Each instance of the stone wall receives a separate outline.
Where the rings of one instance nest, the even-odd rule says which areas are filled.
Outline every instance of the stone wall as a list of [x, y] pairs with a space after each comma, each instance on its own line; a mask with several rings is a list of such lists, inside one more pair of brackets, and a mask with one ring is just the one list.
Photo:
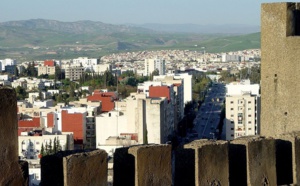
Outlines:
[[24, 162], [19, 163], [18, 154], [18, 137], [17, 133], [18, 129], [17, 117], [17, 113], [16, 94], [14, 90], [10, 88], [5, 88], [0, 86], [0, 185], [28, 185], [28, 165]]
[[299, 3], [269, 3], [261, 5], [261, 133], [259, 134], [266, 136], [272, 136], [289, 132], [300, 130], [300, 126], [298, 122], [300, 121], [300, 116], [299, 112], [300, 108], [300, 104], [298, 104], [300, 97], [299, 91], [300, 91], [299, 77], [300, 65], [299, 61], [300, 51], [300, 39], [299, 28], [300, 24], [299, 11]]
[[107, 186], [107, 153], [103, 150], [96, 150], [92, 151], [66, 151], [60, 152], [54, 155], [42, 157], [41, 162], [41, 178], [42, 176], [41, 184], [42, 186], [53, 185], [60, 185], [73, 186], [82, 185], [91, 186], [96, 185], [103, 186]]

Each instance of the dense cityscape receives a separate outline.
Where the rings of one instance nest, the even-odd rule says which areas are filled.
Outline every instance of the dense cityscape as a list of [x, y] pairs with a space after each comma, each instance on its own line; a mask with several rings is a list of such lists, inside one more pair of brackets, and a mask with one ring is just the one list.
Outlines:
[[[172, 30], [172, 26], [149, 24], [150, 28], [161, 27], [157, 30], [148, 30], [147, 25], [136, 27], [129, 25], [112, 25], [94, 21], [63, 22], [51, 20], [12, 21], [0, 24], [0, 51], [0, 141], [0, 185], [27, 185], [31, 186], [64, 185], [175, 185], [298, 185], [300, 181], [299, 162], [300, 135], [299, 114], [298, 71], [299, 41], [299, 3], [262, 3], [261, 8], [261, 17], [260, 48], [251, 48], [257, 44], [258, 33], [247, 35], [248, 39], [241, 41], [238, 33], [229, 39], [223, 35], [218, 39], [216, 35], [194, 35], [188, 32], [190, 25], [186, 23], [184, 32], [165, 34], [164, 29]], [[80, 47], [91, 47], [93, 52], [89, 53]], [[28, 37], [24, 39], [22, 28]], [[239, 46], [239, 50], [227, 50]], [[194, 30], [202, 27], [193, 25]], [[211, 52], [220, 50], [224, 48], [224, 52]], [[229, 46], [235, 39], [234, 46]], [[77, 46], [76, 50], [68, 50]]]
[[[19, 157], [29, 162], [30, 167], [29, 172], [32, 177], [32, 184], [38, 184], [40, 180], [40, 157], [55, 153], [61, 150], [96, 149], [104, 149], [112, 158], [116, 148], [140, 144], [172, 144], [173, 148], [179, 148], [184, 144], [199, 139], [218, 139], [231, 140], [237, 137], [256, 134], [259, 123], [257, 119], [259, 94], [260, 60], [260, 50], [256, 49], [224, 53], [206, 53], [204, 47], [202, 52], [174, 50], [131, 52], [115, 54], [104, 56], [99, 59], [84, 57], [66, 60], [50, 60], [26, 62], [17, 61], [13, 59], [0, 59], [2, 73], [0, 82], [2, 86], [11, 86], [17, 91], [19, 150]], [[250, 118], [244, 118], [236, 113], [225, 112], [225, 108], [236, 110], [240, 109], [240, 100], [244, 100], [251, 105], [248, 99], [252, 101], [252, 108], [247, 105], [243, 109], [248, 112], [242, 115], [254, 116]], [[252, 124], [242, 128], [235, 125], [231, 126], [228, 122]], [[225, 105], [227, 99], [231, 98], [230, 105]], [[139, 128], [147, 123], [147, 129]], [[140, 116], [145, 121], [139, 121]]]

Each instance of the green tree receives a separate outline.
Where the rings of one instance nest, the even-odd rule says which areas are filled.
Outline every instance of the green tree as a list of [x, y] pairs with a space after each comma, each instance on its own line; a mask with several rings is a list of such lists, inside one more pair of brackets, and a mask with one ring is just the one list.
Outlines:
[[17, 96], [17, 100], [24, 100], [27, 96], [27, 94], [26, 89], [20, 86], [19, 86], [15, 89]]
[[41, 149], [41, 153], [40, 153], [42, 156], [43, 157], [46, 155], [43, 143], [42, 144]]

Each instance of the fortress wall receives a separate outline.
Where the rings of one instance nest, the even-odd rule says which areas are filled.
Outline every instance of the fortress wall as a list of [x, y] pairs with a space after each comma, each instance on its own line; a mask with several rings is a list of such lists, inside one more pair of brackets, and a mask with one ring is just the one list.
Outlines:
[[18, 137], [17, 130], [18, 132], [17, 111], [17, 104], [16, 100], [17, 100], [15, 91], [11, 88], [5, 88], [0, 85], [0, 185], [28, 185], [28, 171], [26, 171], [26, 166], [28, 170], [28, 164], [21, 162], [19, 164], [18, 153]]

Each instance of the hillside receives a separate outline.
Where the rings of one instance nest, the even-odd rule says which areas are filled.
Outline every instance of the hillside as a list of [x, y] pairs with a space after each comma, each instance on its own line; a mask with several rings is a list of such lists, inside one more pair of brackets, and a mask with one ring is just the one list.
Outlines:
[[74, 58], [79, 56], [98, 57], [110, 53], [114, 53], [127, 51], [146, 50], [175, 49], [204, 50], [200, 47], [205, 47], [207, 52], [222, 52], [252, 48], [260, 48], [260, 33], [245, 35], [206, 34], [186, 33], [171, 33], [154, 31], [149, 29], [123, 25], [113, 25], [100, 22], [85, 21], [71, 22], [62, 22], [51, 20], [35, 19], [37, 20], [16, 21], [0, 23], [0, 59], [5, 58], [15, 58], [19, 60], [33, 60]]

